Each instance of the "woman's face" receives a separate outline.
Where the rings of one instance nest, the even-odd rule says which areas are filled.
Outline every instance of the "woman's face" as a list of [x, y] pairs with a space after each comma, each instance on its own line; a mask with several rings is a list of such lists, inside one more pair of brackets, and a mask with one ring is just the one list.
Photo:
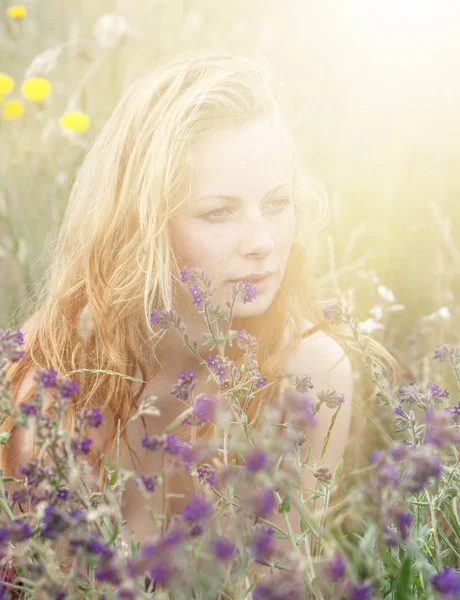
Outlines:
[[271, 271], [275, 272], [259, 290], [254, 301], [245, 304], [238, 302], [235, 306], [235, 316], [251, 316], [262, 313], [269, 307], [282, 280], [296, 231], [296, 216], [292, 195], [293, 164], [284, 130], [275, 129], [269, 118], [264, 117], [206, 134], [192, 146], [191, 185], [190, 196], [169, 221], [169, 228], [174, 250], [184, 265], [201, 268], [209, 273], [216, 288], [215, 304], [223, 306], [231, 296], [232, 280], [241, 279], [252, 273]]

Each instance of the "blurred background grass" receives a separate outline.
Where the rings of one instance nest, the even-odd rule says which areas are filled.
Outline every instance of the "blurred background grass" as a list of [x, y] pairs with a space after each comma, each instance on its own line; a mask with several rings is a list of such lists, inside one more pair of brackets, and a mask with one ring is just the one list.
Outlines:
[[[206, 0], [76, 0], [72, 2], [27, 0], [23, 18], [11, 16], [12, 2], [2, 0], [0, 20], [0, 71], [15, 79], [15, 88], [2, 97], [0, 127], [0, 321], [3, 328], [20, 326], [27, 314], [27, 298], [46, 265], [41, 254], [48, 235], [59, 226], [76, 172], [95, 136], [114, 108], [126, 86], [146, 68], [189, 49], [227, 50], [262, 59], [291, 92], [302, 158], [328, 189], [331, 222], [321, 236], [320, 273], [325, 295], [346, 295], [363, 322], [372, 316], [383, 325], [371, 334], [393, 352], [404, 367], [403, 377], [436, 380], [430, 370], [434, 345], [458, 340], [460, 276], [459, 226], [460, 130], [460, 5], [457, 1], [369, 0], [301, 0], [213, 2]], [[20, 85], [30, 75], [45, 76], [51, 83], [51, 94], [42, 102], [31, 102], [21, 96]], [[90, 116], [90, 128], [81, 133], [69, 133], [59, 128], [59, 117], [73, 108]], [[24, 113], [16, 119], [5, 117], [5, 103], [15, 99], [23, 101]], [[393, 292], [394, 299], [385, 298], [377, 291], [380, 284]], [[445, 365], [436, 365], [445, 378], [451, 377]], [[115, 24], [124, 35], [116, 35]]]

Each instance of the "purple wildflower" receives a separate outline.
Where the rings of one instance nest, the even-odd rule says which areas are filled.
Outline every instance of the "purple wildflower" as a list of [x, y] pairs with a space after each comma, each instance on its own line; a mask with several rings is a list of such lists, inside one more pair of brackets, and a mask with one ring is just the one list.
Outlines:
[[345, 576], [346, 570], [346, 563], [343, 554], [337, 553], [333, 558], [326, 563], [325, 567], [325, 571], [328, 578], [334, 581], [340, 580]]
[[405, 540], [407, 539], [410, 527], [412, 524], [413, 518], [410, 512], [398, 510], [399, 511], [394, 511], [394, 518], [398, 529], [402, 539]]
[[445, 567], [442, 571], [431, 577], [430, 581], [435, 590], [445, 597], [460, 598], [460, 572], [455, 570], [450, 567]]
[[149, 571], [151, 577], [156, 584], [163, 584], [167, 582], [170, 577], [172, 573], [172, 567], [166, 560], [161, 560], [156, 563]]
[[68, 529], [70, 524], [64, 513], [51, 504], [48, 504], [45, 510], [41, 523], [43, 526], [40, 533], [41, 537], [54, 540], [62, 533]]
[[147, 476], [141, 475], [140, 478], [144, 486], [147, 491], [151, 492], [155, 491], [155, 490], [157, 486], [157, 479], [156, 475], [152, 476]]
[[438, 359], [442, 363], [451, 361], [454, 363], [460, 361], [460, 350], [451, 344], [438, 344], [434, 352], [434, 359]]
[[40, 384], [44, 387], [57, 387], [57, 382], [58, 372], [52, 367], [47, 370], [41, 370], [39, 377]]
[[178, 398], [183, 400], [187, 400], [192, 392], [196, 386], [196, 371], [191, 370], [181, 372], [178, 378], [178, 383], [173, 385], [171, 392], [174, 395]]
[[97, 581], [105, 581], [111, 583], [116, 586], [120, 585], [121, 581], [119, 570], [116, 566], [108, 563], [102, 565], [96, 570], [95, 575]]
[[447, 407], [444, 409], [452, 415], [452, 423], [456, 425], [460, 425], [460, 401], [455, 404], [449, 407]]
[[150, 323], [157, 325], [161, 329], [168, 329], [171, 325], [173, 321], [171, 311], [154, 309], [150, 316]]
[[273, 492], [270, 488], [264, 488], [256, 494], [251, 497], [249, 501], [250, 507], [254, 513], [258, 518], [265, 518], [273, 511], [277, 504], [276, 499]]
[[31, 403], [21, 403], [19, 406], [24, 415], [29, 416], [33, 415], [37, 415], [38, 411], [38, 409], [36, 405]]
[[256, 297], [257, 293], [257, 289], [256, 286], [247, 281], [244, 282], [244, 287], [245, 293], [242, 300], [243, 303], [249, 303], [253, 301]]
[[316, 425], [316, 420], [312, 403], [312, 399], [309, 393], [305, 392], [301, 393], [288, 388], [284, 393], [284, 403], [289, 412], [291, 425], [296, 431], [302, 430], [306, 427], [314, 428]]
[[372, 585], [369, 581], [369, 583], [358, 583], [352, 586], [349, 592], [348, 600], [369, 600], [372, 590]]
[[182, 443], [175, 434], [167, 434], [165, 439], [164, 446], [164, 450], [172, 454], [179, 454], [182, 448]]
[[148, 433], [146, 431], [141, 443], [143, 448], [146, 448], [153, 451], [159, 450], [163, 448], [163, 440], [161, 437], [155, 436], [149, 437]]
[[201, 535], [203, 532], [203, 527], [198, 523], [194, 525], [193, 525], [189, 532], [189, 534], [191, 537], [195, 537]]
[[189, 288], [189, 291], [193, 299], [193, 304], [200, 307], [203, 304], [204, 300], [199, 287], [197, 283]]
[[259, 388], [260, 388], [266, 385], [267, 381], [267, 378], [263, 376], [262, 376], [258, 378], [256, 382], [256, 387]]
[[207, 363], [208, 367], [213, 368], [217, 365], [217, 362], [215, 358], [211, 355], [209, 355], [207, 361]]
[[257, 529], [251, 537], [249, 544], [250, 549], [256, 562], [264, 561], [269, 559], [274, 549], [273, 528], [269, 527], [270, 528]]
[[329, 467], [328, 467], [324, 465], [323, 466], [319, 466], [314, 473], [314, 477], [323, 484], [325, 485], [329, 485], [332, 480], [333, 476], [332, 472], [330, 471]]
[[407, 453], [407, 446], [403, 445], [394, 445], [390, 450], [391, 457], [396, 461], [398, 462], [402, 460], [406, 457]]
[[460, 432], [451, 425], [453, 421], [452, 414], [448, 411], [440, 411], [429, 407], [425, 413], [425, 421], [427, 425], [424, 442], [439, 447], [444, 447], [446, 443], [460, 444]]
[[216, 474], [212, 466], [207, 463], [205, 463], [197, 467], [197, 473], [198, 479], [202, 484], [206, 483], [212, 486], [216, 484]]
[[194, 410], [194, 414], [198, 421], [198, 423], [202, 423], [206, 421], [211, 421], [215, 418], [216, 405], [217, 399], [213, 396], [208, 395], [204, 394], [200, 394], [196, 399]]
[[72, 449], [76, 455], [89, 455], [90, 447], [93, 442], [94, 441], [90, 438], [86, 436], [81, 440], [72, 439], [71, 444]]
[[137, 595], [135, 591], [127, 588], [120, 588], [117, 593], [117, 596], [119, 600], [136, 600]]
[[439, 478], [442, 472], [442, 467], [439, 458], [431, 454], [427, 447], [421, 446], [408, 448], [408, 457], [404, 480], [402, 487], [405, 491], [412, 492], [419, 492], [426, 486], [432, 477]]
[[400, 416], [404, 414], [404, 411], [402, 407], [400, 406], [399, 406], [394, 410], [394, 414], [398, 415]]
[[60, 382], [59, 386], [60, 394], [62, 398], [69, 398], [78, 392], [79, 388], [79, 384], [75, 381], [70, 379], [65, 379]]
[[235, 551], [235, 545], [232, 541], [227, 538], [223, 536], [219, 536], [212, 539], [210, 543], [211, 548], [215, 556], [220, 560], [227, 560], [231, 559], [234, 555]]
[[72, 555], [80, 548], [87, 553], [107, 559], [111, 558], [113, 555], [113, 550], [103, 542], [104, 541], [95, 535], [92, 537], [75, 537], [70, 539], [69, 544], [69, 550]]
[[264, 468], [268, 463], [268, 456], [266, 452], [259, 448], [252, 448], [250, 452], [246, 457], [246, 469], [250, 472], [255, 472], [259, 470]]
[[183, 269], [180, 273], [180, 278], [182, 282], [186, 282], [188, 280], [189, 276], [189, 269], [187, 265], [185, 265]]
[[185, 532], [183, 528], [179, 526], [174, 526], [167, 532], [161, 541], [161, 546], [167, 548], [175, 546], [181, 542], [185, 539]]
[[446, 388], [443, 392], [437, 384], [429, 382], [427, 387], [431, 392], [432, 396], [442, 397], [449, 398], [450, 394]]
[[205, 498], [201, 496], [194, 495], [190, 500], [182, 511], [182, 516], [187, 520], [192, 523], [208, 517], [212, 514], [212, 506], [209, 501]]
[[83, 425], [88, 427], [95, 428], [100, 427], [103, 421], [103, 416], [99, 408], [92, 408], [94, 409], [85, 410], [85, 408], [82, 412], [83, 421]]
[[56, 492], [56, 497], [61, 500], [65, 500], [68, 498], [69, 490], [65, 488], [58, 488]]
[[[29, 525], [24, 519], [19, 518], [10, 522], [6, 528], [8, 532], [7, 537], [11, 542], [19, 542], [30, 538], [33, 534], [32, 530]], [[5, 532], [2, 532], [2, 541], [4, 540]]]
[[329, 321], [334, 325], [340, 325], [343, 321], [343, 313], [340, 304], [336, 303], [337, 304], [329, 305], [322, 311], [325, 319]]

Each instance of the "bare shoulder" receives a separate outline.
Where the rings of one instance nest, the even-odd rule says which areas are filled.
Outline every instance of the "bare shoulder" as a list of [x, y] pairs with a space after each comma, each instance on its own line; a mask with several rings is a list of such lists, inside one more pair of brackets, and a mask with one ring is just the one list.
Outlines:
[[[315, 332], [311, 335], [302, 339], [293, 354], [290, 355], [286, 364], [287, 370], [294, 373], [300, 370], [301, 373], [316, 376], [321, 376], [333, 372], [341, 372], [344, 376], [347, 372], [351, 375], [351, 363], [345, 350], [341, 344], [336, 340], [323, 331], [320, 330]], [[309, 321], [304, 319], [304, 330], [310, 328], [314, 325]], [[308, 369], [309, 373], [304, 372]]]
[[[315, 402], [319, 399], [317, 395], [332, 389], [345, 399], [333, 423], [334, 433], [324, 455], [324, 462], [333, 469], [343, 455], [348, 439], [352, 413], [353, 373], [350, 360], [345, 350], [339, 342], [322, 331], [317, 331], [310, 336], [302, 339], [294, 352], [288, 359], [286, 363], [286, 371], [291, 375], [305, 375], [310, 376], [313, 387], [309, 393]], [[317, 416], [317, 427], [310, 433], [313, 454], [316, 460], [320, 459], [324, 441], [332, 421], [335, 411], [323, 404]]]

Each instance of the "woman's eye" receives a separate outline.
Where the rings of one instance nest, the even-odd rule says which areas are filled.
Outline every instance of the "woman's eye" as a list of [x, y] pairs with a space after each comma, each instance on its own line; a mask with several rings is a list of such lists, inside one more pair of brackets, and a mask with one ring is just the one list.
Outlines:
[[215, 213], [220, 213], [223, 211], [229, 210], [226, 208], [219, 208], [204, 215], [205, 217], [210, 218], [214, 217], [219, 218], [223, 216], [225, 216], [221, 214], [217, 214]]
[[[221, 219], [226, 215], [221, 213], [230, 210], [225, 207], [221, 207], [223, 208], [216, 209], [202, 216], [212, 220]], [[275, 211], [277, 212], [281, 209], [290, 204], [290, 200], [287, 198], [280, 199], [276, 199], [266, 204], [275, 204]], [[278, 204], [276, 207], [276, 202]]]

